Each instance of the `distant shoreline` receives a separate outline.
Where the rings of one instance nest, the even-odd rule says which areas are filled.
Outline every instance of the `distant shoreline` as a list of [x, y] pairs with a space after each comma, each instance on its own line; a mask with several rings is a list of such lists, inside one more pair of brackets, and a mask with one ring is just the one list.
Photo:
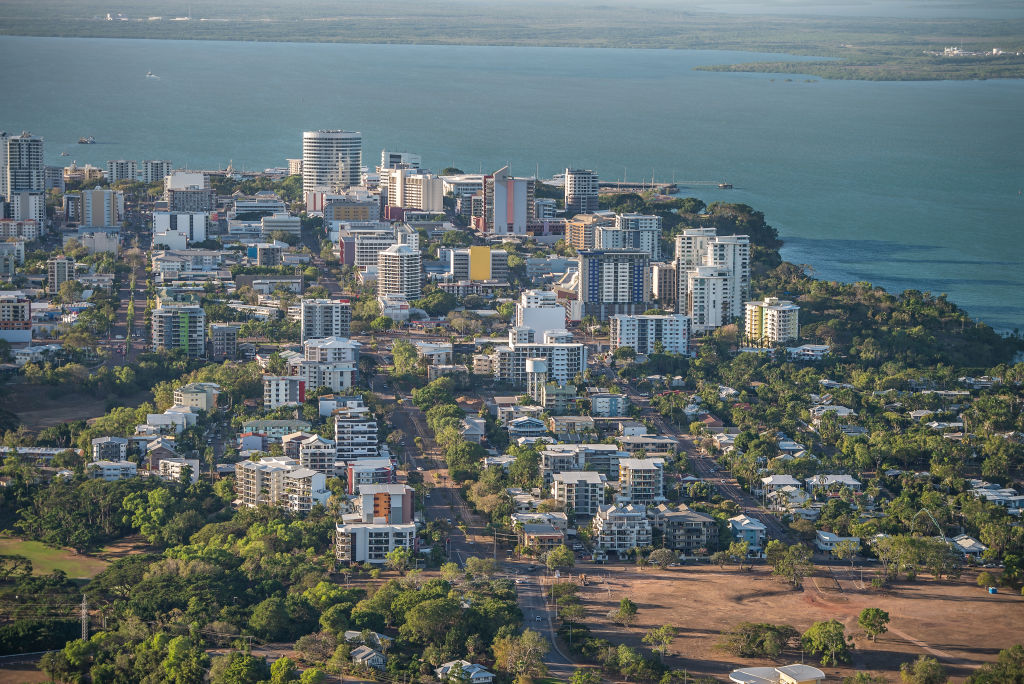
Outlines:
[[[330, 12], [332, 16], [292, 16], [288, 9], [255, 2], [251, 12], [234, 16], [217, 7], [194, 7], [195, 17], [109, 17], [107, 8], [90, 0], [68, 4], [59, 0], [30, 3], [26, 0], [10, 0], [0, 5], [0, 35], [28, 37], [157, 40], [191, 40], [259, 43], [405, 45], [736, 51], [805, 57], [808, 61], [786, 59], [703, 66], [699, 70], [809, 75], [825, 79], [897, 81], [1024, 79], [1024, 19], [915, 19], [729, 15], [640, 6], [625, 8], [601, 6], [583, 12], [568, 6], [531, 4], [469, 13], [455, 21], [448, 6], [426, 2], [395, 17], [364, 6], [347, 7], [345, 1], [308, 10]], [[973, 54], [958, 57], [941, 56], [943, 49], [962, 41]]]

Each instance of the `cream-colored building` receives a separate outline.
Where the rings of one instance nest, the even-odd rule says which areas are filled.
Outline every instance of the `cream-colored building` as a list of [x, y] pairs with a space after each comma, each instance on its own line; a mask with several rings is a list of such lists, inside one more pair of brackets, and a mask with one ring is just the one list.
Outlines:
[[799, 306], [790, 301], [769, 297], [762, 301], [747, 302], [745, 306], [745, 322], [744, 335], [747, 343], [759, 346], [770, 346], [794, 340], [799, 338]]

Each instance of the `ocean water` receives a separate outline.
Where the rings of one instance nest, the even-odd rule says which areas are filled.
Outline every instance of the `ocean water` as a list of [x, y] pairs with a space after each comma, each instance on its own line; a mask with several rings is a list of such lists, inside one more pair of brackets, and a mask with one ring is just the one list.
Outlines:
[[[595, 168], [604, 180], [680, 180], [682, 194], [748, 204], [763, 211], [785, 240], [784, 258], [811, 266], [819, 277], [943, 293], [998, 330], [1024, 329], [1024, 81], [891, 83], [823, 80], [812, 77], [697, 72], [694, 66], [780, 58], [776, 55], [706, 51], [160, 41], [0, 37], [1, 129], [44, 135], [48, 162], [104, 165], [107, 159], [165, 159], [194, 168], [267, 168], [299, 155], [303, 129], [346, 128], [364, 133], [364, 163], [374, 165], [382, 147], [420, 153], [426, 167], [492, 171], [509, 162], [514, 174], [550, 176], [568, 165]], [[92, 135], [99, 144], [77, 146], [78, 137]], [[720, 180], [734, 183], [733, 191], [713, 187]]]

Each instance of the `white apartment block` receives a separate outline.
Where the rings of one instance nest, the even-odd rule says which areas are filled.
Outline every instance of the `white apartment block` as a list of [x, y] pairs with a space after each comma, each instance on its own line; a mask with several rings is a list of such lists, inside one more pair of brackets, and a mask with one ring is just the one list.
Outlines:
[[685, 290], [684, 307], [691, 321], [691, 331], [695, 333], [708, 333], [732, 321], [730, 314], [729, 287], [730, 274], [726, 270], [711, 266], [701, 266], [685, 273]]
[[566, 212], [574, 214], [585, 214], [599, 209], [599, 178], [597, 173], [591, 170], [566, 168], [564, 176], [564, 195]]
[[379, 453], [378, 425], [371, 411], [364, 406], [338, 408], [334, 414], [336, 455], [338, 461], [349, 462], [364, 459], [376, 459]]
[[115, 437], [100, 437], [92, 440], [92, 461], [124, 461], [127, 456], [128, 439]]
[[421, 266], [421, 256], [419, 251], [408, 245], [400, 244], [395, 244], [382, 251], [378, 257], [378, 274], [377, 287], [378, 295], [402, 294], [411, 300], [418, 299], [422, 291]]
[[295, 460], [282, 457], [266, 457], [257, 462], [247, 460], [235, 464], [236, 486], [236, 494], [241, 505], [255, 507], [263, 504], [283, 508], [292, 512], [301, 513], [310, 511], [316, 503], [325, 504], [330, 494], [326, 487], [326, 478], [324, 474], [302, 467]]
[[312, 435], [299, 442], [298, 449], [298, 461], [301, 466], [325, 475], [331, 477], [335, 474], [336, 445], [333, 441], [317, 435]]
[[285, 376], [263, 375], [264, 391], [264, 409], [272, 410], [283, 406], [304, 404], [307, 385], [303, 378], [292, 376]]
[[652, 506], [665, 500], [664, 493], [664, 460], [660, 458], [624, 458], [619, 460], [619, 483], [620, 487], [619, 498], [621, 502]]
[[415, 168], [392, 168], [386, 172], [388, 206], [432, 212], [443, 212], [443, 181], [435, 175], [421, 172]]
[[333, 337], [348, 338], [350, 331], [352, 312], [351, 303], [347, 300], [313, 299], [303, 299], [301, 303], [301, 341]]
[[29, 241], [38, 239], [41, 233], [40, 222], [34, 219], [0, 219], [0, 239], [17, 238]]
[[58, 293], [62, 284], [75, 278], [75, 261], [63, 256], [57, 256], [47, 260], [47, 270], [48, 274], [47, 285], [47, 291], [52, 294]]
[[[500, 346], [495, 350], [493, 365], [495, 380], [525, 387], [527, 381], [526, 364], [527, 359], [543, 358], [547, 363], [547, 380], [564, 385], [586, 370], [587, 358], [586, 346], [580, 343], [562, 342], [554, 342], [558, 338], [550, 332], [545, 335], [545, 342], [538, 343], [517, 341], [513, 338], [508, 346]], [[515, 336], [515, 329], [510, 333], [510, 337]]]
[[546, 332], [566, 329], [566, 309], [557, 302], [557, 295], [553, 292], [538, 290], [527, 290], [522, 293], [515, 309], [515, 325], [530, 328], [533, 332], [532, 342], [542, 342]]
[[110, 461], [102, 460], [100, 461], [94, 461], [86, 464], [86, 468], [89, 473], [90, 477], [107, 481], [114, 481], [132, 478], [136, 476], [137, 472], [137, 467], [135, 463], [130, 461]]
[[552, 498], [570, 508], [578, 515], [589, 516], [596, 515], [600, 506], [604, 505], [605, 478], [602, 474], [591, 471], [568, 471], [553, 474], [551, 488]]
[[288, 374], [303, 381], [306, 388], [313, 390], [323, 387], [327, 387], [336, 392], [347, 390], [352, 386], [358, 375], [358, 363], [360, 343], [346, 338], [334, 337], [307, 340], [304, 344], [304, 358], [287, 361]]
[[344, 190], [349, 187], [360, 185], [362, 165], [362, 137], [360, 132], [337, 130], [304, 131], [302, 142], [302, 160], [303, 192], [320, 191], [336, 192]]
[[395, 152], [383, 149], [381, 153], [381, 161], [379, 170], [393, 169], [405, 167], [407, 168], [418, 169], [422, 163], [420, 155], [408, 152]]
[[678, 311], [690, 316], [693, 332], [704, 333], [743, 317], [744, 305], [750, 289], [750, 252], [749, 237], [744, 235], [717, 235], [714, 228], [685, 229], [676, 239], [676, 266], [679, 290], [677, 301]]
[[153, 245], [166, 245], [168, 249], [179, 250], [185, 250], [190, 243], [201, 242], [207, 240], [209, 225], [209, 214], [205, 212], [184, 212], [154, 211], [153, 216]]
[[661, 257], [661, 247], [660, 240], [662, 228], [662, 220], [660, 216], [636, 214], [616, 215], [615, 226], [596, 226], [595, 231], [595, 249], [629, 249], [647, 252], [650, 256], [652, 261], [659, 261]]
[[411, 549], [415, 547], [416, 527], [414, 523], [400, 524], [355, 522], [336, 525], [336, 559], [343, 562], [382, 564], [386, 561], [387, 554], [397, 548]]
[[770, 346], [794, 340], [799, 338], [799, 306], [791, 302], [771, 297], [761, 301], [747, 302], [745, 306], [746, 313], [745, 317], [744, 336], [747, 342], [759, 346]]
[[[108, 160], [107, 165], [106, 179], [108, 183], [112, 184], [123, 181], [135, 181], [138, 173], [137, 162], [133, 160]], [[105, 226], [111, 224], [101, 224]]]
[[646, 514], [646, 507], [642, 505], [606, 505], [600, 507], [592, 523], [595, 557], [607, 557], [608, 553], [613, 552], [622, 557], [633, 548], [650, 545], [652, 541], [652, 531], [651, 524]]
[[137, 171], [137, 181], [148, 185], [163, 181], [173, 170], [171, 162], [167, 160], [143, 160], [138, 164]]
[[610, 317], [610, 343], [612, 351], [620, 347], [631, 347], [639, 354], [650, 354], [655, 352], [655, 348], [659, 342], [665, 353], [678, 354], [687, 354], [689, 350], [690, 319], [682, 314], [659, 315], [627, 315], [621, 314]]
[[260, 221], [261, 229], [261, 233], [264, 238], [269, 238], [274, 232], [281, 232], [291, 234], [298, 236], [301, 232], [301, 219], [297, 216], [293, 216], [287, 213], [278, 213], [267, 216], [263, 216]]
[[748, 552], [752, 554], [760, 554], [764, 546], [767, 527], [759, 520], [749, 517], [743, 513], [728, 520], [732, 532], [738, 541], [745, 541], [749, 543]]
[[177, 482], [181, 482], [187, 471], [191, 483], [197, 482], [199, 478], [200, 463], [198, 459], [180, 458], [171, 458], [161, 459], [158, 464], [158, 473], [161, 478], [170, 481]]

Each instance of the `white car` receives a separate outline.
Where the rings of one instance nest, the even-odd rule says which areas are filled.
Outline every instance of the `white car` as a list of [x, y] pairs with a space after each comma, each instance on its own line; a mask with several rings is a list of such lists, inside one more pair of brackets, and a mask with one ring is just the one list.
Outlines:
[[538, 616], [535, 616], [535, 621], [539, 622], [543, 620], [542, 619], [540, 615], [536, 615]]

